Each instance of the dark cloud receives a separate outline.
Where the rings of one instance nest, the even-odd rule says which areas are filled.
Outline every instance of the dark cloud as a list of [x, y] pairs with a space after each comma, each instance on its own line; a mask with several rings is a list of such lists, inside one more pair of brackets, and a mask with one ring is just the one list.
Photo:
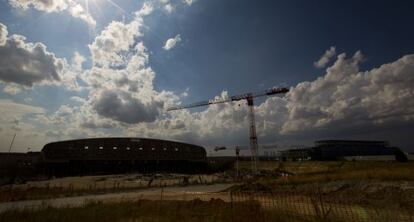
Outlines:
[[29, 43], [25, 42], [25, 37], [18, 35], [8, 36], [5, 40], [3, 33], [7, 33], [7, 30], [4, 25], [0, 24], [0, 36], [3, 36], [0, 40], [0, 80], [7, 83], [14, 83], [30, 87], [35, 83], [56, 81], [60, 81], [60, 75], [63, 69], [63, 63], [60, 59], [56, 58], [54, 54], [47, 51], [46, 46], [41, 43]]
[[114, 90], [106, 90], [99, 93], [97, 97], [92, 101], [93, 107], [99, 115], [122, 122], [131, 124], [143, 122], [152, 122], [156, 120], [160, 113], [160, 109], [164, 106], [162, 102], [152, 101], [148, 104], [144, 104], [141, 100], [134, 98], [128, 93], [118, 93]]

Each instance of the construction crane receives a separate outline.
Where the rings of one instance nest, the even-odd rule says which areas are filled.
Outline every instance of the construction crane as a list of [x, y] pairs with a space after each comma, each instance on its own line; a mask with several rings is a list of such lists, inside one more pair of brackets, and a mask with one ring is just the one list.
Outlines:
[[258, 142], [256, 132], [254, 110], [254, 105], [253, 98], [265, 96], [270, 96], [272, 95], [285, 93], [289, 92], [289, 88], [279, 87], [275, 87], [262, 91], [242, 94], [228, 97], [224, 98], [217, 98], [185, 105], [173, 107], [168, 108], [167, 111], [171, 111], [176, 110], [191, 108], [216, 104], [231, 102], [243, 100], [246, 100], [249, 110], [249, 123], [250, 129], [249, 127], [250, 133], [250, 146], [252, 162], [252, 169], [255, 174], [257, 173], [258, 148]]

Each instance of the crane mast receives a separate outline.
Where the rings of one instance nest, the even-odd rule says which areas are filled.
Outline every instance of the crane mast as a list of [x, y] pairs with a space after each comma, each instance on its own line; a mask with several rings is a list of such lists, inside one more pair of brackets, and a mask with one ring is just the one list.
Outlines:
[[257, 171], [258, 151], [258, 144], [256, 131], [255, 122], [254, 107], [253, 98], [251, 97], [246, 97], [247, 100], [249, 112], [249, 116], [250, 142], [251, 155], [252, 165], [252, 169], [255, 174]]
[[215, 104], [230, 102], [244, 100], [244, 98], [247, 102], [249, 113], [248, 115], [249, 119], [250, 147], [251, 153], [252, 166], [252, 170], [256, 175], [257, 171], [258, 153], [259, 155], [258, 146], [258, 141], [256, 131], [255, 123], [254, 104], [253, 99], [257, 97], [274, 95], [284, 93], [290, 92], [288, 88], [278, 88], [274, 87], [266, 90], [257, 92], [241, 94], [242, 95], [237, 95], [224, 98], [217, 98], [185, 105], [167, 108], [167, 111], [170, 111], [190, 108], [210, 105]]

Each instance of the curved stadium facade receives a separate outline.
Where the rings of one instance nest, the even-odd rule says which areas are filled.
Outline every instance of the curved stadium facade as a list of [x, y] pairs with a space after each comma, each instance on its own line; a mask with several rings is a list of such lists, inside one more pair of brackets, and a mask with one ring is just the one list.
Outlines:
[[117, 173], [133, 171], [149, 172], [154, 171], [185, 172], [196, 172], [204, 170], [207, 164], [206, 157], [206, 152], [204, 148], [200, 146], [178, 142], [165, 140], [142, 138], [92, 138], [90, 139], [83, 139], [53, 142], [45, 145], [42, 150], [44, 167], [47, 174], [56, 175], [69, 175], [99, 173]]

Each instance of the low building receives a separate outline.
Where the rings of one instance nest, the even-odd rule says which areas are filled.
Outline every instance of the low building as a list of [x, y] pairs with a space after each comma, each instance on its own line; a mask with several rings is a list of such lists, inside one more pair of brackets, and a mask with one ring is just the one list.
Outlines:
[[42, 163], [42, 154], [39, 152], [30, 152], [26, 153], [0, 153], [0, 185], [5, 183], [22, 181], [35, 176], [41, 173]]
[[297, 161], [306, 160], [310, 160], [311, 158], [312, 149], [308, 148], [303, 148], [305, 149], [291, 149], [283, 151], [281, 151], [280, 155], [282, 160], [286, 161], [287, 160]]
[[298, 160], [304, 160], [308, 159], [313, 160], [388, 160], [407, 161], [407, 157], [399, 148], [390, 146], [388, 142], [384, 141], [373, 141], [351, 140], [321, 140], [315, 142], [315, 146], [310, 148], [289, 150], [282, 152], [281, 159]]

